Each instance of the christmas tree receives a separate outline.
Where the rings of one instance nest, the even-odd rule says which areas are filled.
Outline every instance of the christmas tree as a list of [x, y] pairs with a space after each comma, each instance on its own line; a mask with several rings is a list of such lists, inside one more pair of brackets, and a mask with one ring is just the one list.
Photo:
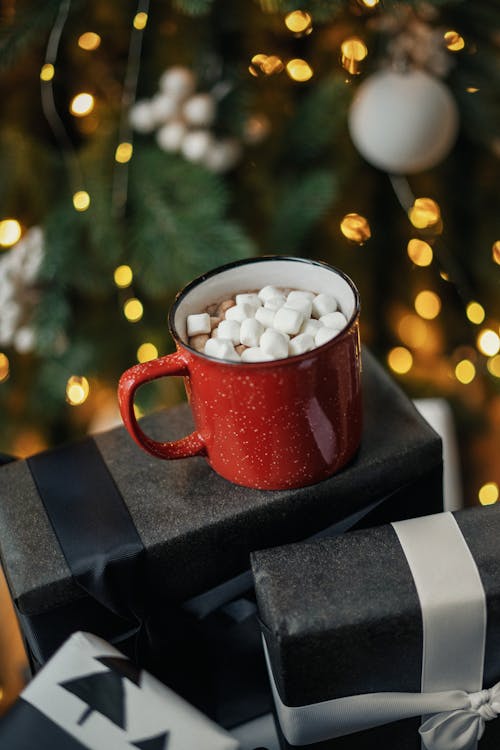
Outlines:
[[[411, 2], [368, 0], [313, 0], [299, 4], [286, 0], [233, 3], [223, 0], [174, 0], [170, 2], [102, 3], [73, 0], [6, 0], [1, 6], [0, 55], [4, 108], [0, 129], [0, 407], [4, 416], [0, 450], [22, 456], [109, 424], [116, 415], [116, 382], [124, 368], [173, 349], [165, 318], [175, 293], [195, 276], [228, 261], [265, 252], [322, 258], [351, 275], [361, 292], [363, 340], [391, 370], [411, 396], [443, 396], [451, 402], [458, 424], [468, 499], [495, 502], [500, 481], [500, 393], [498, 172], [499, 140], [498, 60], [500, 8], [494, 0]], [[182, 384], [169, 380], [144, 388], [137, 401], [142, 412], [181, 400]]]

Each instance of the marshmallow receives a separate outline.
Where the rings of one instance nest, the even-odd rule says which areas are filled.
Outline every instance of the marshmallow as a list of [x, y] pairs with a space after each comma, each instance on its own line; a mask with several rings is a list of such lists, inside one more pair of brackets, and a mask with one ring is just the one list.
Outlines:
[[234, 348], [232, 342], [226, 339], [217, 339], [211, 338], [206, 342], [205, 349], [205, 354], [220, 359], [226, 359], [232, 361], [239, 362], [240, 358]]
[[287, 299], [287, 304], [291, 303], [290, 302], [300, 298], [304, 298], [311, 302], [312, 302], [316, 295], [315, 293], [309, 291], [303, 290], [293, 290], [288, 293]]
[[209, 334], [211, 330], [210, 317], [207, 313], [203, 313], [199, 314], [192, 314], [187, 316], [187, 333], [189, 337], [201, 334]]
[[240, 344], [240, 323], [235, 320], [224, 319], [219, 325], [217, 329], [217, 340], [227, 340], [231, 341], [235, 345]]
[[265, 329], [261, 323], [254, 318], [247, 318], [241, 323], [240, 334], [240, 340], [242, 344], [248, 347], [258, 347], [260, 339]]
[[260, 342], [260, 348], [267, 354], [277, 359], [286, 358], [288, 354], [288, 337], [283, 333], [272, 328], [267, 328], [261, 337]]
[[278, 294], [274, 296], [267, 299], [264, 304], [264, 307], [275, 311], [286, 304], [286, 300], [285, 296], [281, 294]]
[[333, 296], [326, 294], [318, 294], [312, 302], [312, 313], [315, 318], [320, 318], [324, 315], [336, 311], [338, 306], [336, 300]]
[[189, 343], [192, 347], [198, 351], [203, 352], [207, 341], [210, 337], [206, 334], [199, 334], [189, 339]]
[[252, 347], [245, 349], [241, 356], [241, 362], [257, 362], [270, 361], [274, 359], [273, 356], [265, 352], [262, 348], [258, 347]]
[[303, 314], [299, 311], [285, 306], [280, 308], [276, 313], [273, 326], [277, 330], [281, 332], [293, 335], [297, 334], [302, 324], [304, 318]]
[[339, 312], [332, 312], [325, 315], [321, 316], [320, 323], [325, 326], [339, 331], [343, 329], [347, 325], [347, 321], [343, 313]]
[[263, 328], [268, 328], [273, 327], [273, 323], [275, 315], [275, 311], [264, 307], [259, 307], [255, 313], [255, 319], [265, 327]]
[[258, 292], [258, 296], [260, 300], [264, 303], [269, 299], [276, 297], [282, 296], [281, 291], [277, 288], [273, 286], [266, 286]]
[[301, 292], [290, 292], [286, 300], [286, 307], [297, 310], [303, 314], [304, 319], [311, 317], [312, 307], [312, 301]]
[[339, 334], [339, 331], [334, 329], [325, 327], [321, 327], [318, 331], [315, 337], [315, 343], [318, 347], [324, 344], [334, 338]]
[[302, 354], [309, 351], [315, 347], [315, 342], [313, 336], [309, 334], [302, 333], [291, 339], [289, 343], [289, 354], [292, 356]]
[[226, 311], [225, 318], [227, 320], [233, 320], [241, 323], [244, 319], [249, 318], [255, 317], [256, 308], [248, 303], [241, 303], [243, 304], [238, 304], [230, 308]]
[[258, 293], [242, 293], [236, 295], [235, 298], [236, 304], [242, 304], [244, 303], [249, 304], [256, 308], [261, 307], [262, 303], [257, 294]]
[[314, 338], [319, 329], [323, 326], [318, 320], [312, 319], [306, 319], [302, 325], [299, 334], [309, 334]]

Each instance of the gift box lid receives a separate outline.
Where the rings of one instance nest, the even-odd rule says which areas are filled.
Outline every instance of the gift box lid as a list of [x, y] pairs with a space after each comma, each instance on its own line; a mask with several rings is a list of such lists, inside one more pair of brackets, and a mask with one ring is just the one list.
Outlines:
[[[111, 478], [137, 531], [139, 542], [146, 550], [148, 578], [166, 600], [184, 601], [248, 569], [250, 551], [303, 539], [411, 485], [434, 470], [439, 473], [442, 462], [441, 440], [365, 347], [362, 378], [364, 404], [362, 445], [355, 459], [340, 473], [314, 486], [284, 491], [264, 491], [235, 486], [214, 473], [203, 458], [192, 458], [181, 461], [160, 461], [139, 449], [122, 426], [87, 439], [103, 466], [87, 468], [75, 445], [75, 465], [80, 477], [78, 482], [66, 481], [78, 498], [79, 484], [86, 483], [87, 475]], [[18, 461], [0, 468], [0, 551], [13, 596], [21, 612], [31, 616], [85, 596], [71, 574], [44, 507], [27, 461]], [[143, 418], [143, 429], [155, 439], [175, 440], [193, 430], [189, 408], [184, 405]], [[422, 497], [421, 514], [439, 510], [443, 499], [439, 487], [433, 497]], [[420, 508], [406, 508], [403, 496], [396, 513], [397, 517], [420, 514]], [[85, 514], [85, 498], [78, 499], [76, 507]], [[56, 461], [53, 474], [58, 475], [57, 454], [52, 452]], [[71, 458], [71, 445], [64, 455]]]

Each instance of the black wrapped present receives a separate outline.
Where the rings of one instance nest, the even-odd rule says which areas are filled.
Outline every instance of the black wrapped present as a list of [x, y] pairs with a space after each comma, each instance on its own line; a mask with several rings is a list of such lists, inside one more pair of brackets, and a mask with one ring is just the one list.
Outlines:
[[[250, 587], [249, 555], [252, 550], [301, 540], [319, 532], [340, 533], [350, 527], [421, 515], [442, 509], [442, 441], [417, 412], [413, 405], [365, 349], [363, 356], [364, 429], [361, 447], [352, 463], [332, 478], [307, 488], [279, 491], [261, 491], [233, 485], [213, 472], [202, 457], [176, 461], [160, 461], [139, 450], [123, 427], [3, 467], [0, 471], [0, 550], [11, 591], [34, 662], [42, 665], [72, 632], [83, 628], [116, 644], [178, 690], [176, 678], [192, 685], [202, 677], [187, 679], [185, 666], [190, 643], [205, 644], [208, 657], [198, 656], [212, 673], [213, 641], [221, 638], [210, 627], [210, 614]], [[144, 418], [145, 429], [154, 439], [176, 439], [193, 429], [188, 406], [182, 406]], [[252, 659], [246, 644], [258, 642], [244, 622], [232, 626], [235, 659], [230, 650], [226, 661], [237, 670], [239, 654], [245, 653], [246, 662], [264, 673], [264, 666], [258, 651]], [[245, 704], [231, 692], [232, 707]], [[202, 691], [213, 696], [219, 691], [208, 687]], [[178, 659], [178, 670], [171, 656], [173, 649]], [[245, 647], [238, 639], [244, 630]]]
[[500, 743], [500, 721], [484, 726], [500, 712], [500, 507], [444, 513], [355, 532], [340, 537], [257, 552], [252, 556], [257, 598], [283, 748], [299, 747], [320, 750], [366, 750], [373, 748], [396, 748], [400, 750], [473, 750], [484, 732], [478, 750], [494, 750]]
[[64, 644], [31, 683], [27, 686], [14, 706], [0, 722], [0, 747], [12, 750], [26, 750], [31, 747], [40, 750], [125, 750], [186, 750], [191, 747], [206, 750], [238, 750], [239, 742], [145, 671], [139, 669], [112, 646], [90, 634], [77, 632]]

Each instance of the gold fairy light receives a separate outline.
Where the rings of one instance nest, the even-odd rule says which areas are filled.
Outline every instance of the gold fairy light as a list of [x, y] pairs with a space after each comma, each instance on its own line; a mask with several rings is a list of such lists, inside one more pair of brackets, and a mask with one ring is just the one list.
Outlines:
[[313, 75], [313, 71], [309, 64], [304, 59], [296, 58], [289, 61], [286, 66], [286, 72], [291, 79], [298, 82], [305, 82], [311, 79]]
[[361, 5], [368, 8], [373, 8], [377, 6], [379, 2], [379, 0], [359, 0], [360, 5]]
[[150, 342], [145, 342], [141, 344], [137, 350], [137, 360], [141, 363], [149, 361], [158, 357], [158, 350], [156, 346]]
[[413, 348], [417, 349], [421, 347], [426, 343], [428, 336], [428, 326], [426, 322], [416, 315], [411, 313], [403, 316], [399, 321], [397, 327], [398, 334], [402, 342]]
[[284, 69], [283, 61], [278, 56], [274, 55], [269, 56], [263, 53], [258, 53], [252, 57], [250, 66], [249, 67], [249, 71], [254, 77], [258, 77], [260, 73], [267, 75], [271, 75], [279, 73]]
[[311, 33], [312, 29], [312, 18], [308, 12], [299, 10], [295, 10], [287, 14], [285, 18], [285, 24], [288, 29], [297, 36], [302, 36]]
[[415, 265], [422, 267], [428, 266], [432, 263], [433, 257], [433, 251], [431, 246], [425, 241], [415, 238], [408, 241], [407, 252], [409, 257]]
[[478, 92], [479, 90], [479, 88], [471, 86], [470, 86], [466, 88], [466, 92], [469, 93], [473, 94]]
[[89, 114], [93, 110], [95, 102], [94, 97], [90, 94], [86, 92], [83, 92], [76, 95], [72, 100], [70, 104], [70, 111], [74, 116], [83, 117]]
[[478, 497], [480, 504], [484, 506], [491, 505], [497, 502], [499, 498], [499, 488], [497, 482], [488, 482], [481, 486], [478, 492]]
[[414, 306], [417, 313], [424, 319], [431, 320], [435, 318], [439, 315], [441, 308], [441, 302], [440, 298], [436, 293], [429, 290], [424, 290], [418, 293], [414, 301]]
[[476, 374], [476, 369], [474, 365], [471, 361], [467, 359], [463, 359], [456, 364], [455, 371], [455, 376], [458, 381], [463, 384], [467, 384], [471, 383], [474, 379]]
[[365, 59], [368, 54], [368, 50], [364, 42], [359, 37], [350, 37], [342, 42], [341, 47], [341, 65], [352, 75], [356, 75], [360, 73], [360, 67], [359, 63]]
[[120, 265], [115, 269], [114, 274], [114, 281], [117, 287], [121, 288], [125, 288], [129, 287], [132, 282], [133, 278], [133, 273], [131, 267], [127, 265]]
[[5, 381], [8, 379], [10, 371], [10, 365], [9, 360], [6, 354], [0, 351], [0, 383]]
[[477, 338], [477, 347], [482, 354], [491, 357], [497, 355], [500, 349], [500, 338], [498, 334], [491, 329], [483, 329], [479, 334]]
[[445, 44], [448, 50], [455, 52], [462, 50], [465, 46], [465, 42], [462, 36], [458, 32], [453, 30], [450, 30], [444, 33], [444, 38]]
[[485, 311], [482, 305], [475, 301], [471, 301], [466, 308], [466, 315], [469, 321], [477, 325], [481, 324], [485, 318]]
[[390, 350], [387, 356], [387, 361], [390, 368], [395, 372], [399, 374], [405, 374], [410, 371], [413, 364], [413, 358], [411, 352], [404, 347], [397, 346]]
[[73, 205], [75, 209], [80, 212], [86, 211], [90, 205], [90, 197], [87, 191], [82, 190], [76, 192], [73, 196]]
[[82, 49], [86, 51], [92, 51], [96, 49], [100, 46], [101, 41], [101, 37], [97, 33], [93, 32], [83, 32], [78, 39], [78, 46]]
[[409, 211], [409, 218], [414, 227], [421, 229], [425, 229], [434, 226], [440, 221], [441, 217], [439, 205], [432, 199], [423, 197], [424, 198], [417, 198]]
[[371, 231], [370, 226], [366, 218], [356, 213], [350, 213], [345, 215], [340, 224], [340, 228], [343, 235], [348, 239], [361, 245], [371, 237]]
[[54, 65], [50, 63], [45, 63], [42, 67], [40, 71], [40, 79], [45, 82], [51, 81], [54, 77], [55, 71]]
[[143, 316], [143, 306], [141, 302], [136, 298], [130, 298], [124, 303], [123, 310], [124, 314], [128, 321], [132, 323], [138, 322]]
[[492, 250], [492, 258], [495, 263], [500, 265], [500, 240], [497, 240], [497, 241], [493, 243]]
[[500, 355], [498, 354], [488, 359], [487, 364], [487, 368], [491, 375], [495, 377], [500, 378]]
[[73, 375], [68, 379], [66, 386], [66, 401], [73, 406], [78, 406], [84, 403], [89, 395], [90, 387], [87, 378], [83, 376]]
[[134, 411], [134, 414], [137, 420], [144, 416], [144, 411], [141, 407], [136, 404], [138, 403], [134, 403], [133, 407]]
[[138, 30], [142, 30], [146, 27], [148, 20], [148, 14], [145, 12], [138, 12], [135, 16], [133, 20], [133, 24], [134, 28]]
[[133, 153], [133, 145], [128, 142], [121, 142], [117, 147], [115, 153], [115, 160], [119, 163], [123, 164], [128, 162], [131, 158]]
[[22, 231], [20, 223], [14, 219], [8, 218], [0, 221], [0, 247], [6, 248], [12, 246], [20, 239]]

